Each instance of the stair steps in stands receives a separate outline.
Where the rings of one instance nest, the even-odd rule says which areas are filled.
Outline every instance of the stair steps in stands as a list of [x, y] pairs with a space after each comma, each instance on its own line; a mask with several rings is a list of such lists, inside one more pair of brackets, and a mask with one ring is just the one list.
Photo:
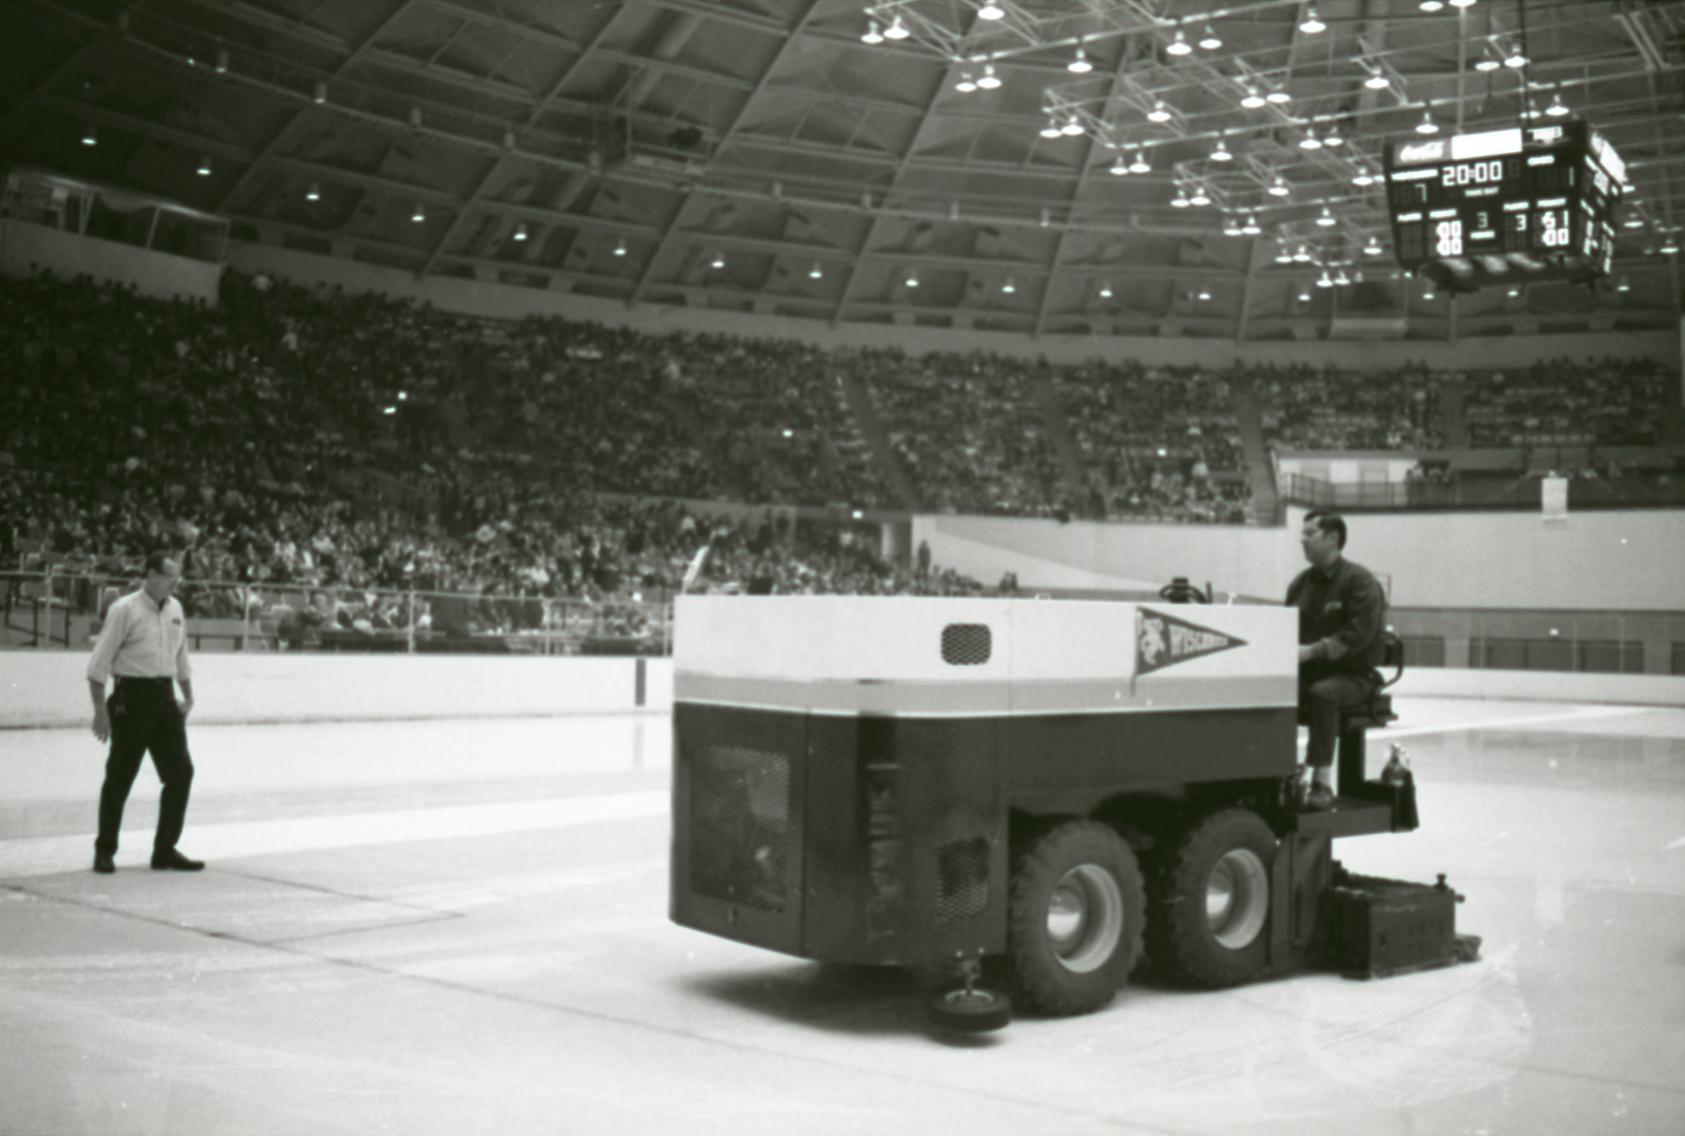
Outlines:
[[1281, 504], [1275, 481], [1274, 469], [1262, 431], [1262, 417], [1250, 376], [1236, 371], [1230, 382], [1231, 396], [1244, 452], [1251, 491], [1251, 499], [1248, 509], [1248, 523], [1265, 526], [1281, 524]]
[[1032, 396], [1043, 424], [1054, 444], [1065, 488], [1071, 502], [1084, 502], [1085, 496], [1084, 473], [1079, 453], [1058, 400], [1055, 382], [1046, 370], [1038, 368], [1031, 381]]
[[1439, 393], [1440, 419], [1440, 430], [1444, 438], [1445, 448], [1452, 450], [1469, 449], [1468, 427], [1466, 413], [1468, 389], [1465, 382], [1455, 381], [1442, 383]]
[[867, 391], [857, 377], [844, 371], [838, 375], [845, 401], [881, 472], [897, 498], [900, 508], [910, 511], [918, 511], [920, 507], [918, 496], [903, 467], [896, 457], [885, 430]]

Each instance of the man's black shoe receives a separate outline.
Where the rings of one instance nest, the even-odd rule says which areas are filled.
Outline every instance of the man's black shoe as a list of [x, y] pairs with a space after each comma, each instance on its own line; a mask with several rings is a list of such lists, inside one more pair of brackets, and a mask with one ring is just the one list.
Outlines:
[[151, 869], [156, 870], [199, 871], [205, 867], [205, 862], [191, 859], [175, 850], [160, 853], [155, 851], [151, 860]]
[[1311, 811], [1324, 811], [1332, 808], [1336, 797], [1330, 787], [1317, 783], [1313, 783], [1306, 796], [1304, 804], [1305, 809]]
[[114, 857], [110, 854], [96, 852], [92, 871], [101, 874], [111, 874], [116, 871]]

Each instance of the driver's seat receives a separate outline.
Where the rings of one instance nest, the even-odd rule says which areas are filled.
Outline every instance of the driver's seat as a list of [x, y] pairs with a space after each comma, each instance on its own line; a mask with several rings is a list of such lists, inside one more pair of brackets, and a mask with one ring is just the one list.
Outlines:
[[1405, 669], [1403, 642], [1394, 632], [1382, 631], [1382, 649], [1381, 670], [1392, 669], [1391, 678], [1384, 678], [1377, 672], [1377, 683], [1367, 702], [1342, 710], [1337, 753], [1339, 791], [1351, 794], [1366, 781], [1366, 756], [1365, 733], [1372, 728], [1383, 728], [1397, 719], [1390, 694], [1385, 692], [1400, 679]]

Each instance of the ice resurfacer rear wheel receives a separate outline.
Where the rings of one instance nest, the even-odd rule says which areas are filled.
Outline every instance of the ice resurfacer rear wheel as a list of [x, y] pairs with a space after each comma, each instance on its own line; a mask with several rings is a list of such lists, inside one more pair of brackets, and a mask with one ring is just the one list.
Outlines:
[[1015, 1003], [1054, 1016], [1093, 1011], [1107, 1004], [1138, 961], [1141, 953], [1144, 902], [1142, 877], [1134, 854], [1115, 830], [1094, 821], [1069, 821], [1039, 835], [1018, 855], [1012, 876], [1009, 921], [1009, 959]]

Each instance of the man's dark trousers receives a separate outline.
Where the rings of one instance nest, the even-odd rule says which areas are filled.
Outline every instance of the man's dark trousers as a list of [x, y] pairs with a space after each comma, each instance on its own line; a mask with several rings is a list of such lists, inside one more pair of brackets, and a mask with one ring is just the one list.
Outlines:
[[1341, 710], [1366, 703], [1377, 686], [1371, 675], [1306, 669], [1301, 672], [1299, 690], [1299, 720], [1310, 725], [1306, 764], [1314, 768], [1329, 768], [1333, 765]]
[[96, 853], [115, 855], [124, 808], [144, 755], [149, 751], [163, 786], [153, 853], [173, 851], [182, 833], [194, 771], [187, 745], [184, 719], [176, 702], [172, 680], [119, 678], [107, 702], [111, 731], [111, 742], [99, 807], [99, 830], [95, 845]]

